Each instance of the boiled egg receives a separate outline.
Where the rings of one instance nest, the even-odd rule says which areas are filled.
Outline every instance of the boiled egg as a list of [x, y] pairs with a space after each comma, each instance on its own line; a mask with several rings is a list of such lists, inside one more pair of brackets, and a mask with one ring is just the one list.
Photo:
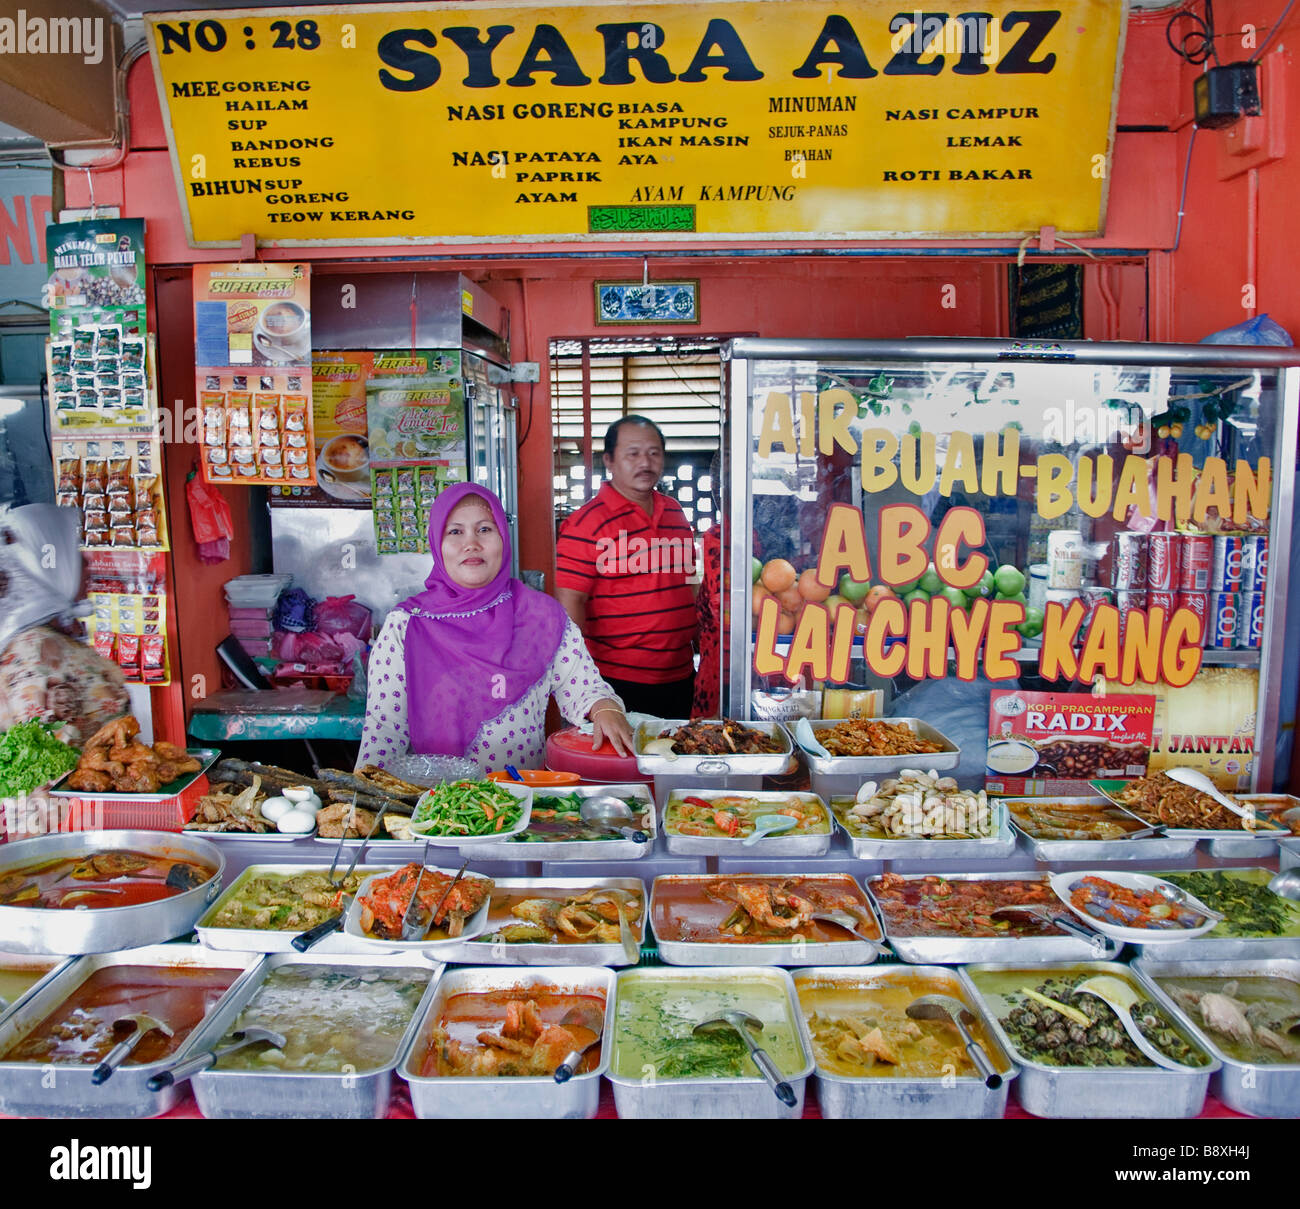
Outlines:
[[293, 809], [280, 816], [276, 826], [281, 833], [292, 834], [307, 834], [315, 828], [316, 822], [315, 815], [307, 810]]
[[302, 785], [286, 787], [283, 791], [283, 796], [293, 803], [302, 803], [312, 798], [317, 798], [311, 786]]
[[295, 804], [283, 796], [268, 797], [262, 804], [260, 810], [264, 818], [270, 822], [277, 823], [283, 815], [295, 809]]

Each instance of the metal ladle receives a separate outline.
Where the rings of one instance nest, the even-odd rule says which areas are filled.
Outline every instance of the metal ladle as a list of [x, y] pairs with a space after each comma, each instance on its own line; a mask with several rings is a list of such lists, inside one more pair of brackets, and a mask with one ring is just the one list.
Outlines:
[[91, 1082], [98, 1086], [109, 1080], [115, 1071], [130, 1055], [149, 1032], [158, 1031], [167, 1037], [173, 1036], [173, 1028], [149, 1014], [129, 1014], [114, 1021], [112, 1027], [115, 1032], [122, 1026], [129, 1024], [133, 1026], [131, 1034], [113, 1048], [101, 1063], [92, 1071]]
[[757, 1045], [752, 1034], [761, 1036], [764, 1027], [761, 1020], [746, 1011], [730, 1010], [702, 1022], [694, 1027], [693, 1034], [702, 1035], [730, 1028], [740, 1036], [752, 1060], [777, 1098], [788, 1107], [794, 1107], [797, 1103], [797, 1097], [791, 1085], [783, 1079], [782, 1074], [768, 1054]]
[[1167, 1057], [1144, 1036], [1131, 1016], [1131, 1009], [1139, 1004], [1138, 994], [1127, 984], [1114, 976], [1100, 975], [1086, 980], [1075, 987], [1075, 993], [1093, 995], [1107, 1004], [1117, 1016], [1129, 1037], [1140, 1052], [1156, 1065], [1166, 1069], [1184, 1072], [1194, 1068]]
[[1156, 893], [1167, 900], [1212, 920], [1219, 922], [1226, 920], [1227, 916], [1208, 907], [1192, 901], [1191, 897], [1179, 887], [1170, 883], [1158, 882], [1153, 888]]
[[612, 795], [596, 795], [583, 800], [580, 809], [580, 816], [583, 822], [618, 834], [639, 844], [649, 842], [649, 834], [626, 825], [634, 822], [635, 816], [625, 802]]
[[975, 1022], [976, 1017], [961, 1001], [952, 996], [933, 994], [920, 997], [908, 1005], [905, 1013], [910, 1019], [944, 1020], [952, 1024], [958, 1032], [967, 1054], [990, 1090], [995, 1090], [1001, 1087], [1003, 1079], [993, 1066], [982, 1046], [974, 1040], [966, 1025]]
[[253, 1044], [264, 1043], [282, 1051], [288, 1043], [284, 1035], [259, 1026], [251, 1026], [231, 1034], [233, 1043], [200, 1053], [151, 1077], [146, 1084], [149, 1091], [159, 1091], [176, 1083], [182, 1082], [208, 1069], [225, 1056]]
[[[556, 1069], [553, 1076], [557, 1085], [567, 1083], [577, 1072], [586, 1051], [599, 1042], [604, 1023], [602, 1015], [593, 1005], [581, 1004], [567, 1011], [560, 1022], [561, 1028], [582, 1030], [575, 1034], [576, 1048], [567, 1055]], [[583, 1036], [583, 1032], [590, 1035], [590, 1040]]]
[[1275, 874], [1267, 884], [1267, 888], [1275, 894], [1293, 901], [1300, 901], [1300, 868], [1293, 868]]
[[1039, 904], [1023, 904], [997, 907], [989, 914], [993, 916], [1014, 914], [1027, 915], [1054, 925], [1060, 929], [1088, 943], [1099, 950], [1105, 948], [1105, 937], [1100, 933], [1089, 929], [1058, 911]]

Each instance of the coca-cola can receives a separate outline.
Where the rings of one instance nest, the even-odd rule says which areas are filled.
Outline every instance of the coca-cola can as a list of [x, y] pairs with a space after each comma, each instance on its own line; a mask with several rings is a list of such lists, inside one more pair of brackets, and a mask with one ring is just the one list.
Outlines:
[[1148, 594], [1145, 590], [1117, 590], [1115, 594], [1115, 601], [1119, 616], [1119, 634], [1121, 641], [1126, 633], [1129, 615], [1135, 610], [1146, 610]]
[[1209, 591], [1214, 559], [1214, 538], [1210, 535], [1190, 534], [1180, 536], [1181, 556], [1177, 589], [1184, 592], [1204, 592]]
[[1259, 649], [1262, 645], [1262, 639], [1264, 624], [1264, 592], [1244, 592], [1239, 594], [1236, 639], [1236, 648], [1241, 649]]
[[1148, 611], [1159, 607], [1165, 609], [1166, 619], [1173, 613], [1179, 593], [1171, 591], [1150, 590], [1147, 594], [1147, 606]]
[[1242, 591], [1262, 592], [1267, 585], [1268, 573], [1268, 538], [1264, 536], [1252, 536], [1244, 539], [1242, 555]]
[[1179, 579], [1181, 547], [1177, 534], [1167, 533], [1150, 534], [1147, 543], [1147, 588], [1168, 592], [1176, 591]]
[[1208, 627], [1209, 619], [1209, 592], [1179, 592], [1176, 598], [1176, 609], [1188, 609], [1197, 616], [1201, 624], [1202, 640], [1204, 645], [1204, 636]]
[[1145, 589], [1147, 580], [1147, 558], [1146, 535], [1135, 533], [1117, 533], [1112, 540], [1112, 586], [1118, 590]]
[[1234, 592], [1241, 589], [1243, 556], [1245, 539], [1238, 536], [1215, 536], [1214, 541], [1214, 559], [1211, 577], [1210, 590], [1214, 592]]
[[1205, 646], [1214, 649], [1235, 649], [1237, 644], [1237, 634], [1240, 614], [1239, 593], [1233, 592], [1210, 592], [1209, 597], [1209, 612]]

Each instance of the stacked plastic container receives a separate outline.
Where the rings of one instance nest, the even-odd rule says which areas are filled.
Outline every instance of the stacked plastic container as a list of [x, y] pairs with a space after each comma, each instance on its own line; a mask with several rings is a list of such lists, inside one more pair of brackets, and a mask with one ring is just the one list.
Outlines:
[[285, 574], [242, 575], [227, 582], [224, 587], [229, 609], [230, 632], [251, 657], [270, 657], [274, 610], [279, 595], [291, 585], [293, 576]]

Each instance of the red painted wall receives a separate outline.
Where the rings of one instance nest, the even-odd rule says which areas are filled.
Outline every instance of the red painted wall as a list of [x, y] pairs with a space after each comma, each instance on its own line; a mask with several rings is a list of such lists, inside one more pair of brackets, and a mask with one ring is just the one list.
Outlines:
[[[1151, 253], [1152, 281], [1148, 291], [1147, 252], [1173, 248], [1193, 76], [1164, 43], [1167, 12], [1132, 19], [1128, 30], [1105, 234], [1087, 246], [1132, 251], [1130, 259], [1087, 264], [1085, 322], [1090, 338], [1192, 340], [1243, 317], [1241, 286], [1255, 280], [1260, 306], [1291, 327], [1300, 326], [1300, 307], [1288, 289], [1289, 203], [1300, 182], [1296, 156], [1264, 168], [1256, 176], [1220, 181], [1216, 167], [1223, 136], [1204, 132], [1197, 140], [1182, 241], [1178, 249]], [[1006, 333], [1005, 274], [1009, 258], [921, 257], [907, 253], [952, 246], [932, 241], [883, 245], [900, 255], [868, 259], [832, 255], [873, 244], [790, 244], [811, 258], [746, 258], [738, 253], [768, 245], [731, 243], [704, 258], [657, 247], [650, 263], [651, 275], [701, 278], [702, 334], [788, 336], [996, 335]], [[641, 277], [642, 258], [622, 245], [585, 244], [579, 250], [556, 245], [518, 245], [477, 250], [455, 245], [356, 249], [261, 249], [261, 257], [331, 260], [403, 258], [405, 267], [458, 269], [484, 284], [513, 313], [513, 358], [544, 362], [541, 385], [521, 388], [521, 482], [545, 484], [546, 506], [523, 509], [522, 564], [550, 570], [553, 558], [549, 488], [553, 455], [545, 362], [550, 339], [599, 334], [592, 320], [592, 280]], [[147, 219], [147, 254], [154, 267], [235, 258], [237, 250], [195, 251], [188, 246], [150, 64], [140, 59], [129, 73], [131, 151], [120, 167], [95, 174], [95, 198]], [[174, 553], [178, 600], [185, 619], [180, 662], [185, 674], [216, 675], [211, 649], [225, 631], [220, 582], [251, 567], [252, 551], [241, 539], [231, 563], [205, 570], [186, 549]], [[168, 400], [192, 395], [192, 377], [185, 372], [191, 321], [170, 313], [182, 295], [173, 287], [164, 306], [163, 393]], [[1216, 13], [1221, 31], [1277, 16], [1285, 0], [1221, 0]], [[168, 454], [169, 492], [178, 547], [190, 541], [187, 521], [177, 522], [191, 452], [178, 448]], [[1289, 87], [1287, 117], [1300, 107], [1300, 87], [1291, 78], [1285, 33], [1272, 48], [1280, 84]], [[84, 172], [66, 174], [68, 205], [89, 201]], [[1249, 217], [1258, 205], [1258, 268], [1252, 260]], [[965, 241], [962, 251], [1007, 247], [994, 241]], [[944, 286], [955, 286], [954, 305], [945, 305]], [[180, 688], [172, 689], [171, 710], [179, 710]], [[1125, 125], [1163, 129], [1124, 132]]]

